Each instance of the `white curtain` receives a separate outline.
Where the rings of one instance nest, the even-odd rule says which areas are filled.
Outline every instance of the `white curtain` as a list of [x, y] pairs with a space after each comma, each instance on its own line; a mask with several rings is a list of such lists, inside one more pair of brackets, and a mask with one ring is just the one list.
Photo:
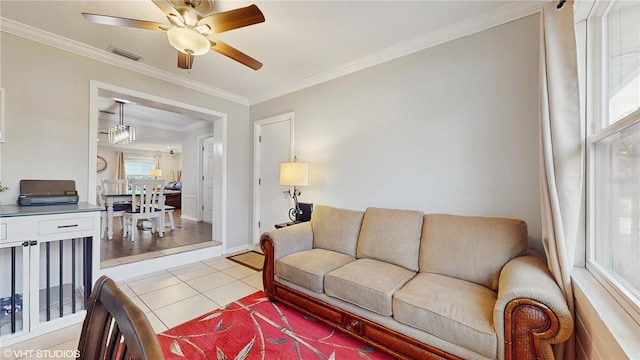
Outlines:
[[154, 154], [154, 169], [160, 169], [160, 155], [156, 154], [155, 156]]
[[[117, 160], [116, 175], [116, 179], [126, 179], [125, 164], [125, 159], [124, 152], [117, 152]], [[126, 193], [126, 185], [122, 185], [122, 188], [120, 189], [121, 193]]]
[[[573, 1], [567, 1], [561, 9], [556, 8], [556, 2], [549, 2], [544, 6], [541, 17], [540, 60], [540, 97], [541, 108], [540, 131], [540, 150], [542, 221], [542, 238], [550, 270], [564, 294], [570, 310], [575, 317], [572, 288], [570, 275], [574, 264], [574, 254], [580, 217], [583, 182], [583, 146], [579, 108], [578, 76], [573, 11]], [[564, 344], [554, 346], [555, 359], [575, 359], [575, 337], [573, 336]]]

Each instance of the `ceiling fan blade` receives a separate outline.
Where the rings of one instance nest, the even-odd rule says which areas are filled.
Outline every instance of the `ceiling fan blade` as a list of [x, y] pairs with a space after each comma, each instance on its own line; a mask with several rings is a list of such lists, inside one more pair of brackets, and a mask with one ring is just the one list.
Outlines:
[[227, 44], [221, 41], [217, 40], [210, 39], [211, 45], [212, 43], [211, 49], [234, 60], [239, 62], [255, 70], [259, 69], [264, 65], [258, 61]]
[[183, 17], [178, 10], [173, 7], [169, 1], [165, 0], [151, 0], [168, 18], [174, 25], [179, 26], [184, 26], [185, 22]]
[[178, 51], [178, 67], [182, 69], [190, 69], [192, 68], [195, 56]]
[[85, 18], [91, 22], [98, 24], [110, 25], [117, 26], [124, 26], [128, 27], [146, 29], [148, 30], [165, 31], [172, 27], [169, 25], [154, 22], [134, 19], [103, 15], [87, 13], [81, 13]]
[[198, 25], [207, 25], [211, 29], [211, 33], [219, 33], [263, 22], [265, 21], [264, 15], [255, 4], [246, 7], [219, 13], [201, 19], [198, 23]]

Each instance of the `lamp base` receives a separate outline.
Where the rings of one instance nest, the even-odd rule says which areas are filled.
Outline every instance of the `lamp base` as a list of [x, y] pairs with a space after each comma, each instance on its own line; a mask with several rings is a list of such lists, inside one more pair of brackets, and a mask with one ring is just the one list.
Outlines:
[[302, 213], [300, 209], [297, 196], [301, 194], [300, 190], [295, 187], [294, 186], [293, 197], [292, 195], [294, 202], [294, 207], [289, 210], [289, 216], [290, 220], [294, 222], [298, 222], [299, 218]]
[[296, 208], [291, 208], [289, 211], [289, 217], [291, 221], [296, 223], [299, 222], [299, 216], [301, 215]]

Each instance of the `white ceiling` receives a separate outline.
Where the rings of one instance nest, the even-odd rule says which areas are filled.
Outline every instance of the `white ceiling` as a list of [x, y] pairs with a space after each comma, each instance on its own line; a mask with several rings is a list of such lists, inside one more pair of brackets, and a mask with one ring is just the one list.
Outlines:
[[[172, 150], [178, 153], [182, 153], [182, 142], [184, 133], [212, 124], [215, 119], [214, 116], [200, 113], [193, 111], [132, 96], [100, 89], [97, 97], [98, 119], [98, 145], [103, 146], [109, 146], [121, 149], [132, 149], [159, 152], [168, 152]], [[136, 142], [124, 145], [114, 145], [108, 144], [107, 130], [120, 122], [120, 106], [117, 101], [122, 101], [123, 124], [136, 126]]]
[[[93, 56], [100, 55], [130, 68], [202, 90], [243, 104], [253, 104], [413, 52], [529, 14], [538, 9], [544, 1], [487, 1], [483, 0], [461, 1], [454, 0], [442, 1], [419, 0], [405, 1], [388, 0], [384, 1], [215, 1], [215, 13], [255, 4], [262, 10], [266, 20], [262, 23], [218, 34], [214, 36], [265, 64], [257, 72], [215, 52], [196, 57], [191, 71], [177, 68], [177, 53], [168, 42], [165, 32], [94, 24], [86, 20], [80, 13], [85, 12], [147, 20], [170, 24], [163, 13], [149, 0], [107, 0], [29, 1], [1, 0], [0, 5], [0, 25], [3, 30], [59, 44], [79, 52], [78, 48], [86, 48]], [[143, 58], [138, 63], [107, 52], [111, 46], [139, 55]], [[99, 109], [104, 111], [113, 106], [113, 100], [102, 100]], [[155, 112], [154, 119], [166, 118]], [[131, 105], [132, 116], [138, 110]]]

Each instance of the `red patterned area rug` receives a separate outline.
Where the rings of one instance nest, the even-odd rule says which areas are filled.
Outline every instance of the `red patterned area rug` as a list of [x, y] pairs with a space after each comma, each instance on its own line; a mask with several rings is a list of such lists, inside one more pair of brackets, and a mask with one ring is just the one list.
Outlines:
[[367, 359], [374, 360], [391, 359], [393, 358], [351, 337], [333, 329], [282, 304], [269, 302], [263, 292], [260, 291], [159, 334], [158, 337], [166, 359], [204, 359], [215, 360], [229, 359], [246, 360], [263, 359], [267, 360], [276, 359]]

